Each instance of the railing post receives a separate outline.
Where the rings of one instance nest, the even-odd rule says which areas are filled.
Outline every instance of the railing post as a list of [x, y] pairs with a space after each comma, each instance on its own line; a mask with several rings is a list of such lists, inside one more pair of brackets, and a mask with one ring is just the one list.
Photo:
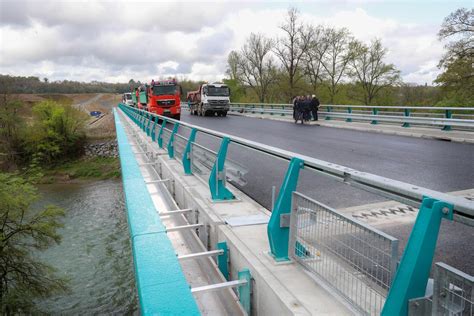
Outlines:
[[154, 120], [150, 134], [151, 134], [151, 136], [153, 143], [156, 139], [156, 126], [158, 119], [158, 117], [154, 116]]
[[168, 142], [167, 149], [169, 158], [173, 159], [174, 157], [174, 139], [175, 135], [177, 132], [179, 127], [179, 123], [175, 122], [177, 123], [174, 123], [174, 126]]
[[385, 316], [396, 315], [408, 315], [408, 300], [416, 298], [423, 297], [425, 293], [440, 227], [443, 218], [453, 221], [453, 205], [432, 198], [424, 197], [414, 225], [394, 279], [392, 283], [384, 306], [381, 315]]
[[[452, 111], [450, 110], [446, 110], [445, 113], [445, 118], [447, 119], [451, 119], [452, 117]], [[442, 130], [446, 131], [450, 131], [451, 130], [451, 126], [450, 125], [447, 125], [443, 126]]]
[[271, 110], [270, 115], [273, 115], [274, 114], [273, 111], [274, 108], [272, 104], [271, 106]]
[[148, 115], [147, 113], [147, 116], [149, 120], [147, 124], [146, 129], [147, 136], [151, 136], [150, 135], [151, 128], [150, 127], [152, 123], [152, 119], [153, 117], [150, 112]]
[[[378, 109], [374, 108], [372, 108], [372, 113], [373, 115], [377, 115], [378, 113]], [[375, 119], [371, 121], [371, 124], [378, 124], [378, 121]]]
[[224, 242], [218, 242], [216, 248], [219, 249], [223, 250], [223, 253], [217, 256], [217, 259], [218, 267], [221, 272], [227, 281], [228, 279], [229, 281], [228, 261], [228, 249], [227, 244], [224, 240]]
[[166, 127], [167, 119], [165, 118], [164, 117], [162, 123], [158, 136], [158, 144], [160, 148], [163, 148], [163, 141], [162, 137], [164, 128]]
[[327, 109], [328, 115], [326, 115], [325, 120], [331, 120], [331, 118], [329, 114], [332, 110], [333, 109], [329, 106], [327, 106]]
[[[347, 109], [348, 114], [351, 115], [352, 113], [352, 109], [353, 108], [349, 107]], [[346, 120], [346, 122], [352, 122], [352, 117], [348, 117]]]
[[[410, 109], [406, 108], [404, 110], [404, 116], [406, 117], [410, 117]], [[402, 126], [402, 127], [406, 127], [406, 128], [410, 127], [410, 123], [406, 122], [404, 122]]]
[[300, 169], [304, 167], [304, 162], [298, 158], [292, 158], [289, 164], [285, 177], [281, 186], [277, 200], [267, 227], [267, 233], [269, 241], [271, 254], [275, 259], [277, 261], [285, 261], [289, 260], [288, 256], [289, 236], [289, 227], [282, 225], [281, 220], [282, 216], [288, 216], [291, 211], [292, 192], [296, 190]]
[[192, 144], [195, 140], [196, 135], [197, 131], [195, 128], [192, 128], [189, 138], [184, 151], [182, 161], [184, 169], [186, 175], [191, 175], [192, 173], [191, 160], [191, 150]]
[[284, 109], [285, 111], [285, 108], [283, 104], [282, 106], [282, 111], [281, 116], [285, 116]]
[[239, 286], [238, 290], [239, 296], [239, 300], [244, 310], [246, 311], [247, 315], [251, 315], [251, 293], [252, 289], [251, 276], [249, 269], [246, 268], [238, 272], [238, 279], [241, 280], [245, 280], [248, 282], [247, 283], [240, 286]]
[[212, 200], [230, 200], [234, 199], [234, 195], [226, 188], [225, 183], [225, 172], [224, 168], [227, 151], [228, 145], [231, 140], [227, 137], [223, 137], [220, 148], [216, 158], [216, 160], [209, 177], [209, 185], [211, 193]]

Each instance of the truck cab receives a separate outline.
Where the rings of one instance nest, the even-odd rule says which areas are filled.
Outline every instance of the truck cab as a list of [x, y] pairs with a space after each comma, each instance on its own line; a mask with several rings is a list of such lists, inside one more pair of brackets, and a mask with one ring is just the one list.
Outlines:
[[175, 79], [169, 79], [171, 80], [153, 81], [149, 84], [140, 87], [140, 92], [139, 103], [147, 111], [160, 115], [169, 117], [180, 120], [181, 109], [180, 98], [182, 90]]
[[209, 84], [202, 84], [197, 91], [189, 92], [187, 98], [190, 108], [191, 114], [199, 115], [204, 116], [213, 115], [226, 116], [229, 109], [230, 99], [230, 90], [226, 84], [216, 82]]
[[127, 105], [132, 106], [134, 105], [134, 101], [132, 99], [132, 94], [130, 93], [124, 93], [122, 96], [122, 103], [126, 104]]

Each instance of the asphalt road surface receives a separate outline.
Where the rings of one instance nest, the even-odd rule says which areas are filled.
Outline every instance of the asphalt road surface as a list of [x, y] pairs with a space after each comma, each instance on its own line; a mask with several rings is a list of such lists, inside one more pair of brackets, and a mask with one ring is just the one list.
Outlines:
[[[182, 114], [182, 121], [277, 147], [348, 167], [435, 190], [447, 192], [474, 188], [474, 145], [374, 133], [307, 125], [237, 116], [219, 117], [199, 117], [190, 115], [186, 109]], [[272, 186], [276, 186], [277, 194], [287, 168], [288, 163], [230, 143], [228, 154], [229, 158], [245, 166], [248, 170], [245, 186], [237, 186], [248, 195], [266, 207], [271, 208], [271, 194]], [[380, 196], [342, 184], [307, 170], [302, 169], [297, 190], [323, 203], [335, 208], [340, 208], [384, 201]], [[474, 274], [474, 228], [457, 223], [443, 221], [434, 262], [443, 261], [469, 274]], [[396, 222], [392, 225], [384, 225], [382, 230], [399, 239], [402, 251], [414, 223], [400, 224]], [[197, 142], [217, 151], [219, 142], [215, 138], [198, 134]], [[181, 129], [183, 134], [187, 134], [186, 129]]]

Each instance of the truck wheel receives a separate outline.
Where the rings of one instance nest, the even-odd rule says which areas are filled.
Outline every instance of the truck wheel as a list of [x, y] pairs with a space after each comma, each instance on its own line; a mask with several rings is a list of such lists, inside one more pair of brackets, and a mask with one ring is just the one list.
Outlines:
[[221, 113], [223, 117], [226, 117], [227, 113], [227, 111], [225, 111]]
[[177, 120], [180, 120], [180, 114], [177, 114], [173, 117]]

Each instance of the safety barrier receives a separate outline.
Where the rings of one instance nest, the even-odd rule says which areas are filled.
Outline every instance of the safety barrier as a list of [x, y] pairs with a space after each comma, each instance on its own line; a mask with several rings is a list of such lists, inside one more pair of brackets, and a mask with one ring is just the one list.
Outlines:
[[145, 315], [170, 314], [201, 315], [198, 308], [172, 246], [166, 234], [166, 229], [157, 213], [140, 172], [139, 167], [122, 125], [115, 111], [114, 112], [116, 130], [120, 156], [121, 167], [129, 227], [131, 236], [136, 279], [141, 313]]
[[290, 219], [290, 241], [289, 256], [294, 260], [300, 263], [317, 276], [330, 287], [336, 291], [358, 308], [365, 314], [379, 315], [383, 306], [393, 277], [395, 272], [398, 259], [398, 240], [393, 237], [354, 220], [328, 207], [297, 192], [293, 192], [293, 204]]
[[[392, 281], [395, 252], [391, 254], [383, 269], [375, 269], [375, 276], [369, 272], [366, 277], [366, 288], [384, 297], [383, 289], [391, 285], [384, 305], [381, 297], [375, 311], [382, 309], [383, 315], [406, 315], [408, 311], [408, 300], [424, 296], [440, 226], [442, 219], [458, 221], [474, 227], [474, 203], [463, 198], [450, 195], [341, 166], [245, 139], [160, 116], [121, 104], [119, 106], [128, 116], [162, 148], [166, 148], [170, 158], [175, 158], [175, 141], [178, 128], [185, 128], [189, 130], [189, 137], [180, 136], [184, 150], [179, 149], [185, 174], [196, 174], [208, 181], [212, 200], [231, 200], [235, 197], [226, 185], [226, 179], [235, 176], [242, 178], [246, 170], [236, 164], [227, 164], [227, 149], [230, 143], [290, 162], [271, 216], [267, 230], [271, 254], [276, 261], [286, 261], [295, 253], [291, 251], [289, 220], [293, 193], [296, 189], [300, 170], [304, 168], [317, 174], [326, 176], [343, 183], [372, 192], [402, 203], [420, 208], [418, 217], [397, 271]], [[199, 144], [195, 140], [197, 133], [212, 136], [221, 141], [219, 151], [213, 151]], [[372, 300], [368, 290], [356, 294], [363, 296], [362, 301]], [[371, 263], [378, 262], [378, 258], [371, 258]], [[370, 308], [364, 312], [371, 313], [375, 310]], [[226, 167], [235, 171], [226, 173]], [[397, 244], [393, 239], [390, 248]], [[372, 245], [372, 249], [377, 249], [378, 245]], [[352, 293], [346, 294], [349, 298], [353, 297]], [[172, 130], [167, 127], [168, 123], [172, 125]], [[382, 255], [381, 249], [375, 254]], [[298, 250], [301, 244], [295, 244]], [[164, 143], [163, 135], [168, 143]]]
[[[321, 105], [318, 114], [326, 120], [337, 119], [342, 119], [347, 122], [360, 121], [367, 121], [374, 125], [380, 122], [401, 124], [402, 127], [409, 127], [413, 124], [427, 126], [442, 127], [442, 130], [449, 131], [453, 127], [464, 129], [474, 129], [474, 108], [470, 107], [431, 107], [377, 106], [337, 105]], [[271, 104], [231, 103], [229, 111], [247, 113], [256, 113], [274, 115], [289, 116], [293, 116], [293, 106], [290, 104]], [[430, 111], [428, 112], [418, 112], [420, 111]], [[441, 111], [445, 113], [438, 113]]]

